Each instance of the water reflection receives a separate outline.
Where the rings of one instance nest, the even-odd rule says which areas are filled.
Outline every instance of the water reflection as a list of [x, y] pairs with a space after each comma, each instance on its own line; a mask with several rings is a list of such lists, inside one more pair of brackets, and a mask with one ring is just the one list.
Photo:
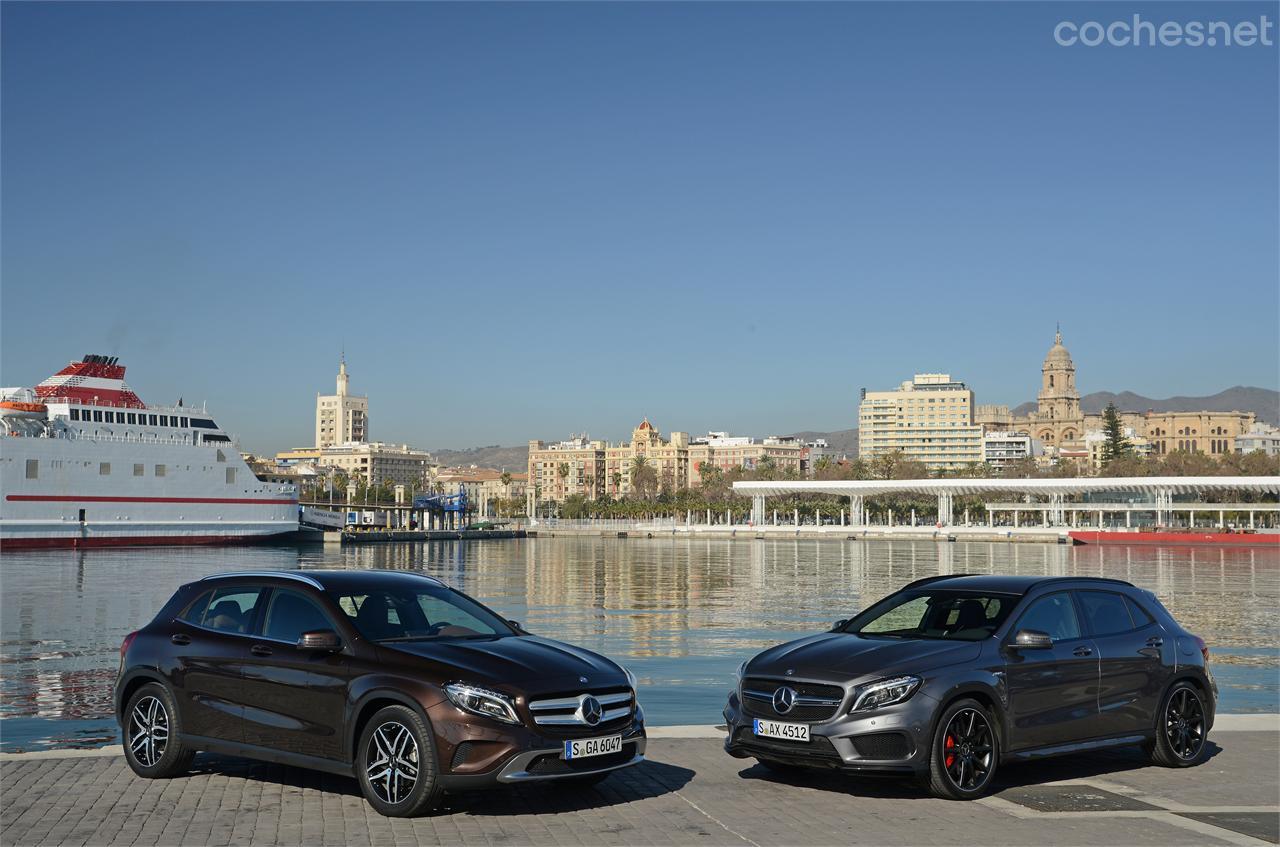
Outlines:
[[1276, 608], [1280, 592], [1280, 552], [1262, 550], [877, 541], [547, 538], [493, 542], [380, 545], [355, 548], [278, 548], [133, 550], [7, 554], [0, 561], [3, 624], [0, 649], [0, 746], [7, 750], [43, 745], [93, 745], [114, 738], [110, 696], [123, 635], [148, 621], [179, 584], [219, 570], [332, 567], [413, 569], [439, 576], [537, 632], [600, 650], [628, 664], [640, 676], [647, 712], [654, 723], [709, 723], [717, 721], [731, 674], [741, 659], [770, 644], [827, 626], [913, 579], [940, 573], [997, 573], [1104, 576], [1124, 579], [1153, 590], [1183, 623], [1211, 643], [1225, 711], [1280, 711]]

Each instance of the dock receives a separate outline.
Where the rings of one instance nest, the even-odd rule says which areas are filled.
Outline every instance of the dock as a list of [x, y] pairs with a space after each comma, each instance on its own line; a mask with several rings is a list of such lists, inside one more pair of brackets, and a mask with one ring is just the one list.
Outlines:
[[118, 748], [0, 755], [4, 802], [0, 817], [0, 842], [9, 845], [65, 844], [116, 845], [493, 845], [698, 845], [740, 847], [804, 844], [1160, 845], [1271, 845], [1280, 840], [1280, 787], [1275, 764], [1280, 755], [1280, 715], [1221, 716], [1209, 737], [1210, 758], [1198, 767], [1180, 770], [1151, 767], [1136, 747], [1000, 767], [992, 795], [970, 803], [933, 799], [910, 782], [817, 772], [778, 777], [751, 760], [732, 759], [722, 751], [723, 732], [715, 727], [652, 727], [646, 761], [591, 788], [552, 785], [448, 795], [436, 813], [413, 820], [380, 817], [362, 799], [354, 779], [231, 758], [199, 755], [189, 776], [149, 782], [131, 774]]

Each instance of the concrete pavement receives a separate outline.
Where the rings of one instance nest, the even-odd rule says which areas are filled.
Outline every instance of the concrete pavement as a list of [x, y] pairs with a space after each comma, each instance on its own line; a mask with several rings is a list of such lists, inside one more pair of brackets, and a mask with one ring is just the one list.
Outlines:
[[1138, 751], [1123, 750], [1004, 767], [993, 795], [971, 804], [934, 800], [907, 783], [816, 773], [781, 779], [748, 760], [735, 760], [722, 753], [718, 731], [705, 727], [654, 728], [646, 764], [617, 774], [597, 788], [532, 787], [448, 796], [437, 814], [415, 820], [383, 819], [365, 805], [354, 780], [237, 759], [200, 755], [190, 775], [166, 781], [143, 781], [129, 771], [117, 749], [0, 755], [0, 842], [6, 845], [50, 844], [369, 845], [452, 844], [615, 845], [960, 844], [1254, 845], [1280, 842], [1280, 717], [1268, 715], [1227, 719], [1211, 733], [1212, 757], [1197, 769], [1171, 770], [1148, 767]]

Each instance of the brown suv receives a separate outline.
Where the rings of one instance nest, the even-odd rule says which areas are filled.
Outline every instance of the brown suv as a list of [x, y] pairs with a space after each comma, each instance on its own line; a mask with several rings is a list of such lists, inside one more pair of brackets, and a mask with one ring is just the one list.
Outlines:
[[591, 784], [644, 759], [645, 731], [633, 676], [623, 667], [593, 652], [533, 635], [438, 580], [418, 574], [389, 571], [285, 571], [218, 574], [181, 587], [149, 625], [125, 637], [115, 702], [128, 764], [138, 775], [156, 779], [186, 772], [196, 751], [206, 750], [355, 776], [370, 804], [383, 815], [408, 816], [431, 810], [443, 791], [542, 780]]

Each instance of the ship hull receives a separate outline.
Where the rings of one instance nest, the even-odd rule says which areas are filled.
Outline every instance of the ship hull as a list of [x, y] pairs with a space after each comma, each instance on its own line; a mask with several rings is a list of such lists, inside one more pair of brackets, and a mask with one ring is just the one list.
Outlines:
[[297, 496], [291, 487], [259, 482], [235, 449], [223, 445], [141, 442], [124, 439], [16, 437], [3, 439], [0, 478], [0, 550], [173, 545], [209, 545], [267, 543], [291, 538], [299, 530]]
[[1191, 531], [1183, 532], [1095, 531], [1073, 531], [1068, 534], [1076, 544], [1090, 544], [1184, 546], [1227, 546], [1280, 548], [1280, 533], [1209, 532]]

